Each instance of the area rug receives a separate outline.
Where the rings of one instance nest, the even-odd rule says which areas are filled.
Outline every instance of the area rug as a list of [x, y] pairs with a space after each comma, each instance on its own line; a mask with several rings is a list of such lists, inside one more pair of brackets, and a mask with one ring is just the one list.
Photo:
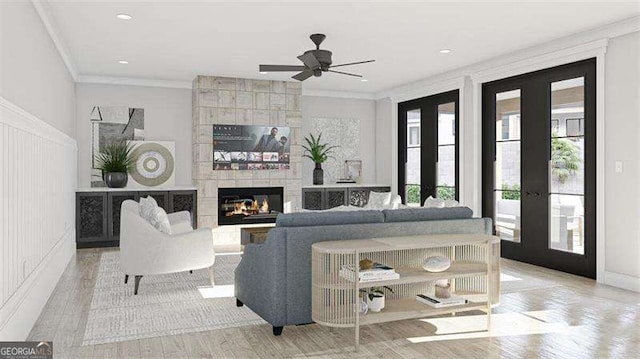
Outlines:
[[133, 295], [134, 281], [131, 276], [128, 284], [124, 284], [124, 274], [119, 267], [119, 252], [104, 252], [101, 256], [97, 278], [83, 339], [83, 345], [91, 345], [210, 330], [264, 324], [263, 320], [246, 307], [236, 307], [233, 295], [234, 270], [240, 260], [240, 255], [217, 255], [214, 268], [216, 286], [212, 288], [209, 279], [207, 270], [160, 275], [144, 276], [141, 281], [138, 295]]

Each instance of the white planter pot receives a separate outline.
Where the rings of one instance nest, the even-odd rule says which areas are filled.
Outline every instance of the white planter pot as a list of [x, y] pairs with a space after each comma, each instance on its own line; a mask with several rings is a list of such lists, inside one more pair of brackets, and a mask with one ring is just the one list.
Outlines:
[[367, 296], [368, 309], [374, 312], [380, 312], [385, 306], [385, 297], [383, 294], [382, 296], [378, 296], [371, 299]]

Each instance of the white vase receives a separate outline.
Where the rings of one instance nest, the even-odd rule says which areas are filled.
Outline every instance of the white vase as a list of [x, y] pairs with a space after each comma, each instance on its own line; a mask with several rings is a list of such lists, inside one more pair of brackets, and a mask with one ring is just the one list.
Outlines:
[[372, 300], [371, 297], [367, 296], [367, 302], [369, 310], [373, 312], [380, 312], [385, 306], [385, 298], [384, 294], [379, 296], [374, 296]]

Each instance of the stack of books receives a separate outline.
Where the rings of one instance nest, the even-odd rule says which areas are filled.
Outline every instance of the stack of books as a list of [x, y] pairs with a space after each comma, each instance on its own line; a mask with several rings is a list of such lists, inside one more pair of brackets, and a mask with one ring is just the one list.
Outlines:
[[[370, 282], [390, 280], [399, 279], [400, 277], [399, 273], [396, 273], [393, 268], [379, 263], [374, 263], [372, 269], [360, 270], [358, 274], [358, 279], [360, 283], [366, 282]], [[350, 281], [355, 281], [355, 270], [353, 266], [343, 266], [340, 270], [340, 276]]]
[[416, 300], [424, 304], [426, 304], [434, 308], [441, 308], [445, 307], [463, 305], [469, 303], [466, 299], [455, 295], [451, 295], [450, 298], [439, 298], [434, 295], [423, 294], [416, 295]]

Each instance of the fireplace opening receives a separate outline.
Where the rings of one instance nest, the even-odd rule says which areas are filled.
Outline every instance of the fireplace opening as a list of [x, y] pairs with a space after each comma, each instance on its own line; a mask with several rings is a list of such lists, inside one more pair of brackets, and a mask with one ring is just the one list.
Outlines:
[[218, 225], [252, 224], [253, 223], [274, 223], [278, 214], [283, 212], [283, 187], [249, 187], [247, 188], [218, 188]]

